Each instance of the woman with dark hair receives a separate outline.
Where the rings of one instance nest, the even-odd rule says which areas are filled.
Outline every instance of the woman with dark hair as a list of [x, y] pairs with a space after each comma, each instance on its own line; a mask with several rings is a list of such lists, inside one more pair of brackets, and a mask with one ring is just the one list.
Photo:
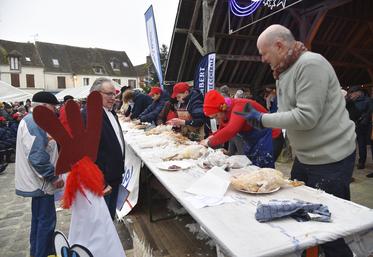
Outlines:
[[130, 106], [124, 115], [126, 116], [125, 120], [129, 121], [129, 120], [133, 119], [137, 119], [142, 112], [150, 105], [151, 105], [153, 101], [151, 97], [147, 95], [140, 92], [141, 91], [129, 89], [124, 92], [123, 97], [123, 103], [128, 103], [129, 107]]

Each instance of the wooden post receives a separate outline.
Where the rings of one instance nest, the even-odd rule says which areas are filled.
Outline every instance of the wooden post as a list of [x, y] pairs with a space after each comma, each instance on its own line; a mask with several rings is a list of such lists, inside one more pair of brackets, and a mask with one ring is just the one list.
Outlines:
[[202, 6], [202, 10], [203, 18], [202, 16], [203, 24], [203, 47], [205, 54], [210, 52], [214, 52], [215, 50], [215, 40], [214, 36], [210, 37], [209, 37], [208, 33], [209, 33], [210, 20], [213, 14], [213, 4], [215, 0], [203, 0]]

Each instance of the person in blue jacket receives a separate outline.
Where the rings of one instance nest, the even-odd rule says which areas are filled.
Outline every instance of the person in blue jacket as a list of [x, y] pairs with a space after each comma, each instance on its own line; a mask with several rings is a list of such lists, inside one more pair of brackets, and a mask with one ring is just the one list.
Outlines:
[[125, 120], [128, 121], [132, 119], [138, 119], [139, 115], [150, 105], [152, 104], [152, 98], [149, 96], [136, 90], [126, 90], [124, 94], [123, 95], [123, 102], [128, 102], [131, 108], [125, 113]]
[[177, 99], [177, 103], [176, 110], [177, 117], [167, 121], [167, 123], [175, 127], [181, 128], [181, 132], [185, 135], [191, 139], [196, 140], [202, 140], [205, 134], [204, 127], [205, 121], [206, 123], [206, 118], [203, 112], [203, 103], [204, 99], [202, 94], [200, 91], [190, 87], [188, 83], [184, 82], [180, 82], [176, 84], [175, 83], [171, 97]]
[[169, 99], [169, 94], [165, 91], [164, 91], [159, 87], [152, 87], [150, 93], [148, 94], [153, 100], [152, 104], [147, 107], [138, 117], [141, 122], [145, 122], [156, 123], [158, 115], [162, 110], [165, 104]]

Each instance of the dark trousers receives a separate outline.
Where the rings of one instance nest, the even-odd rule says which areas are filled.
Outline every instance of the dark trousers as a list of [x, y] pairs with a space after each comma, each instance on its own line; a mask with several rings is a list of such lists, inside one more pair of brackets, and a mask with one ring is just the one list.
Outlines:
[[280, 154], [282, 150], [285, 143], [285, 140], [282, 133], [279, 136], [273, 139], [273, 155], [275, 162]]
[[[367, 145], [370, 144], [372, 145], [372, 143], [370, 139], [371, 133], [371, 126], [367, 125], [366, 126], [360, 125], [361, 126], [357, 126], [356, 129], [357, 140], [359, 151], [359, 163], [361, 164], [365, 164], [367, 156]], [[372, 152], [372, 159], [373, 157], [373, 150]]]
[[[350, 191], [349, 186], [353, 172], [356, 155], [354, 151], [352, 154], [340, 161], [334, 163], [319, 165], [309, 165], [301, 163], [296, 157], [291, 172], [291, 179], [296, 179], [305, 182], [306, 185], [311, 187], [320, 189], [326, 192], [347, 200], [350, 200]], [[354, 256], [342, 237], [334, 241], [323, 244], [321, 246], [324, 251], [326, 257], [350, 257]]]
[[117, 201], [118, 196], [119, 184], [117, 185], [110, 185], [112, 188], [112, 192], [108, 195], [104, 196], [105, 201], [108, 207], [112, 220], [116, 219], [115, 218]]
[[56, 224], [56, 215], [54, 199], [54, 195], [47, 195], [39, 197], [32, 197], [32, 215], [30, 237], [30, 255], [34, 257], [46, 257], [54, 254], [54, 247], [53, 236]]

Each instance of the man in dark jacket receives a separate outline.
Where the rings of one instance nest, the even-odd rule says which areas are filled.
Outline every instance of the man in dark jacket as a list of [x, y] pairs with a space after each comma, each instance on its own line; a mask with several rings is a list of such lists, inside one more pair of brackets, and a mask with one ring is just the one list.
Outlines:
[[350, 119], [355, 122], [357, 139], [359, 150], [359, 159], [357, 167], [359, 169], [364, 169], [366, 160], [367, 152], [367, 143], [371, 144], [370, 135], [371, 137], [372, 121], [371, 119], [372, 115], [372, 105], [371, 100], [367, 94], [368, 93], [359, 86], [354, 86], [350, 88], [350, 89], [346, 98], [346, 107], [349, 113]]
[[125, 114], [126, 118], [125, 120], [137, 119], [142, 112], [150, 105], [152, 104], [152, 99], [151, 97], [136, 90], [126, 90], [124, 94], [123, 95], [123, 102], [129, 103], [130, 107], [129, 109]]
[[186, 82], [180, 82], [175, 85], [173, 89], [172, 98], [176, 98], [178, 102], [176, 110], [177, 118], [170, 119], [167, 123], [172, 125], [176, 127], [181, 127], [183, 132], [182, 133], [190, 137], [191, 133], [193, 138], [196, 137], [195, 140], [200, 140], [204, 138], [204, 130], [205, 116], [203, 112], [203, 96], [201, 92], [195, 89], [190, 87]]
[[150, 92], [148, 95], [153, 99], [153, 103], [145, 109], [145, 111], [140, 114], [138, 118], [139, 118], [141, 122], [146, 122], [155, 123], [159, 114], [162, 110], [165, 104], [169, 99], [169, 96], [167, 92], [162, 90], [160, 87], [152, 87]]
[[[96, 163], [103, 173], [106, 186], [104, 193], [108, 192], [104, 197], [112, 219], [116, 218], [115, 217], [119, 186], [122, 180], [122, 175], [124, 171], [124, 141], [121, 127], [116, 114], [112, 109], [115, 101], [116, 92], [112, 80], [105, 78], [98, 78], [93, 84], [90, 91], [97, 91], [101, 93], [103, 101], [103, 106], [104, 110], [103, 115], [103, 124], [102, 126], [100, 142], [97, 155]], [[83, 117], [86, 117], [85, 113], [83, 111]]]

